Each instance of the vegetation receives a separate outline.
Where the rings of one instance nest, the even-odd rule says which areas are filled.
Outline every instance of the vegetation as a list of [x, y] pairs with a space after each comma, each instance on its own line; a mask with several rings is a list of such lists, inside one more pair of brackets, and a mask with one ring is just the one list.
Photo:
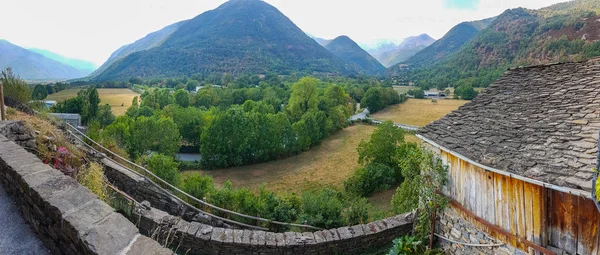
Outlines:
[[[131, 105], [133, 98], [141, 95], [129, 89], [119, 88], [97, 88], [100, 87], [111, 87], [106, 84], [95, 84], [102, 104], [106, 104], [110, 105], [113, 114], [117, 116], [123, 115]], [[62, 102], [69, 99], [77, 97], [78, 92], [82, 89], [77, 88], [69, 89], [66, 84], [62, 85], [57, 84], [53, 85], [36, 85], [36, 87], [40, 86], [46, 88], [48, 92], [47, 100], [54, 100], [58, 102]]]
[[8, 67], [0, 72], [0, 81], [3, 85], [4, 96], [9, 97], [20, 102], [24, 104], [28, 103], [31, 97], [32, 92], [29, 86], [17, 75], [13, 73], [12, 68]]
[[86, 187], [95, 194], [102, 200], [106, 201], [108, 199], [107, 194], [107, 187], [104, 181], [104, 171], [102, 166], [96, 163], [92, 162], [87, 165], [83, 166], [79, 171], [77, 175], [77, 179], [79, 183]]
[[384, 73], [385, 67], [378, 61], [372, 56], [364, 50], [355, 42], [347, 36], [341, 36], [336, 38], [327, 44], [325, 48], [338, 57], [350, 63], [355, 64], [364, 70], [369, 74], [374, 75], [380, 75]]
[[160, 44], [148, 50], [139, 51], [115, 62], [102, 73], [97, 76], [95, 80], [127, 80], [133, 77], [152, 78], [190, 76], [198, 72], [204, 75], [230, 73], [237, 75], [242, 74], [255, 74], [273, 72], [286, 75], [300, 72], [309, 74], [316, 73], [359, 74], [366, 72], [355, 65], [346, 63], [329, 52], [302, 31], [279, 11], [263, 1], [233, 1], [224, 4], [215, 10], [204, 13], [182, 24]]
[[[112, 114], [110, 105], [106, 105], [102, 106], [102, 111], [100, 111], [99, 102], [100, 104], [100, 98], [97, 89], [91, 86], [89, 89], [81, 90], [77, 93], [77, 97], [68, 99], [55, 105], [51, 109], [52, 112], [61, 113], [69, 113], [80, 114], [82, 119], [82, 124], [86, 125], [87, 123], [98, 120], [105, 126], [111, 123], [115, 118]], [[101, 119], [98, 119], [100, 115]]]
[[390, 88], [370, 87], [366, 92], [363, 97], [361, 101], [361, 107], [368, 108], [370, 113], [374, 113], [381, 110], [390, 105], [397, 104], [404, 102], [408, 98], [403, 94], [399, 95], [394, 89]]

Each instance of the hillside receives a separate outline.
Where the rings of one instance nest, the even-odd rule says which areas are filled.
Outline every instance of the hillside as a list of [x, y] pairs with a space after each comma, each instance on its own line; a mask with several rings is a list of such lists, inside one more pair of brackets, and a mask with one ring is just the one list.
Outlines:
[[357, 65], [368, 73], [368, 74], [375, 75], [383, 74], [386, 68], [380, 63], [372, 56], [364, 50], [355, 42], [347, 36], [339, 36], [326, 45], [325, 48], [338, 57], [349, 63], [353, 63]]
[[422, 50], [426, 48], [436, 41], [427, 34], [422, 34], [420, 35], [406, 38], [403, 42], [394, 49], [382, 52], [374, 56], [378, 60], [386, 67], [390, 67], [394, 65], [405, 61], [415, 55]]
[[86, 73], [68, 65], [56, 61], [13, 44], [5, 40], [0, 40], [0, 68], [12, 67], [14, 73], [18, 74], [22, 79], [29, 80], [62, 80], [83, 77]]
[[328, 51], [307, 35], [277, 9], [263, 1], [255, 0], [231, 0], [214, 10], [208, 11], [185, 23], [168, 37], [160, 46], [144, 51], [136, 52], [113, 64], [95, 79], [100, 80], [118, 80], [136, 76], [145, 77], [170, 77], [200, 73], [258, 73], [275, 72], [283, 74], [299, 71], [310, 73], [316, 72], [321, 73], [356, 74], [365, 72], [355, 65], [346, 63]]
[[28, 50], [59, 62], [73, 67], [81, 71], [81, 72], [89, 74], [90, 73], [97, 69], [96, 64], [83, 60], [71, 58], [66, 57], [47, 50], [42, 49], [30, 48]]
[[324, 47], [332, 41], [332, 40], [325, 39], [316, 37], [312, 37], [314, 40], [322, 46]]
[[187, 21], [181, 21], [149, 34], [142, 38], [131, 44], [125, 45], [121, 47], [111, 54], [108, 60], [87, 78], [94, 78], [103, 72], [109, 67], [116, 62], [132, 54], [137, 52], [151, 49], [160, 46], [167, 38]]
[[509, 67], [514, 66], [534, 65], [554, 62], [577, 61], [600, 55], [600, 16], [600, 1], [588, 0], [579, 0], [549, 7], [538, 10], [514, 9], [506, 11], [455, 53], [428, 66], [419, 66], [414, 56], [408, 61], [414, 69], [409, 76], [420, 85], [439, 87], [450, 85], [458, 86], [463, 84], [478, 87], [485, 87], [492, 82]]

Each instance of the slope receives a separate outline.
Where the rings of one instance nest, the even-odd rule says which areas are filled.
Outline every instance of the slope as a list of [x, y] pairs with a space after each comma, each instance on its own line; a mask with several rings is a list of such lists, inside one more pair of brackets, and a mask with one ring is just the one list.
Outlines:
[[97, 69], [97, 65], [88, 61], [73, 58], [69, 58], [44, 49], [29, 48], [28, 50], [39, 54], [51, 59], [59, 62], [73, 67], [81, 71], [81, 72], [89, 74], [90, 73]]
[[11, 43], [5, 40], [0, 40], [0, 68], [11, 67], [15, 73], [25, 80], [62, 80], [83, 77], [85, 73], [73, 67], [69, 66], [36, 53], [27, 50]]
[[508, 10], [501, 15], [487, 28], [483, 30], [456, 53], [432, 65], [415, 69], [412, 73], [410, 78], [416, 81], [417, 85], [422, 85], [439, 87], [469, 85], [476, 87], [485, 87], [494, 81], [509, 67], [550, 63], [555, 62], [578, 61], [600, 55], [600, 1], [592, 0], [577, 0], [537, 10], [516, 9]]
[[108, 60], [87, 78], [95, 78], [113, 64], [122, 59], [132, 54], [137, 52], [151, 49], [159, 46], [173, 33], [180, 27], [188, 20], [184, 20], [170, 25], [162, 29], [149, 34], [133, 43], [126, 45], [121, 47], [111, 54]]
[[367, 72], [368, 74], [375, 75], [383, 74], [386, 68], [380, 63], [372, 56], [364, 50], [355, 42], [347, 36], [339, 36], [326, 45], [325, 48], [338, 57], [350, 63], [353, 63], [357, 65]]
[[147, 77], [170, 77], [200, 73], [258, 73], [275, 72], [283, 74], [299, 71], [309, 73], [317, 72], [322, 73], [356, 74], [365, 72], [355, 65], [346, 63], [328, 51], [308, 36], [276, 8], [262, 1], [256, 0], [230, 0], [214, 10], [206, 12], [185, 23], [159, 46], [149, 50], [134, 53], [115, 63], [99, 76], [96, 80], [123, 79], [134, 76]]

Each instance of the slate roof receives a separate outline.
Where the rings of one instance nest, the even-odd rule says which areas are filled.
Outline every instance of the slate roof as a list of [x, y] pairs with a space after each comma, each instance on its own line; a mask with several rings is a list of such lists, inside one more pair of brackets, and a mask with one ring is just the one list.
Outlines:
[[512, 69], [503, 74], [500, 78], [474, 100], [441, 119], [432, 123], [420, 130], [420, 134], [436, 143], [484, 165], [488, 166], [552, 184], [589, 191], [595, 167], [600, 123], [600, 58], [584, 62], [547, 65]]

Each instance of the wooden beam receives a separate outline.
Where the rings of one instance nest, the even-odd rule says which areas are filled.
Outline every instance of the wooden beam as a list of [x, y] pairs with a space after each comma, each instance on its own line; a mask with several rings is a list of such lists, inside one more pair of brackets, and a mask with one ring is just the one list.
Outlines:
[[459, 203], [451, 198], [448, 198], [450, 202], [449, 202], [451, 206], [457, 209], [483, 225], [494, 231], [506, 236], [508, 238], [517, 240], [517, 242], [524, 244], [533, 249], [547, 255], [556, 255], [556, 253], [545, 248], [541, 246], [527, 240], [517, 236], [495, 225], [490, 223], [476, 215], [471, 212], [465, 208]]

